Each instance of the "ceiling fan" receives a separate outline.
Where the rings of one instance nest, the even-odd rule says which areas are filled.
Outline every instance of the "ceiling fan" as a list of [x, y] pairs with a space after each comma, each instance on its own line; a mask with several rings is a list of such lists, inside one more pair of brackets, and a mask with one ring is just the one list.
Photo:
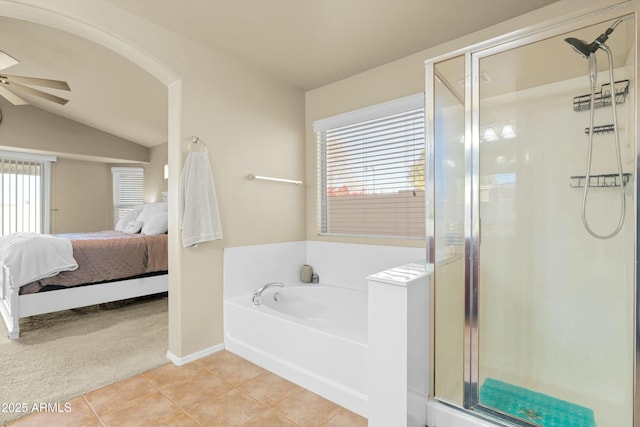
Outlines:
[[25, 105], [29, 103], [13, 92], [36, 96], [63, 105], [67, 103], [67, 99], [36, 89], [30, 87], [25, 85], [38, 86], [70, 91], [68, 84], [64, 81], [46, 79], [29, 77], [16, 76], [5, 74], [1, 71], [20, 62], [11, 56], [0, 50], [0, 95], [6, 99], [14, 105]]

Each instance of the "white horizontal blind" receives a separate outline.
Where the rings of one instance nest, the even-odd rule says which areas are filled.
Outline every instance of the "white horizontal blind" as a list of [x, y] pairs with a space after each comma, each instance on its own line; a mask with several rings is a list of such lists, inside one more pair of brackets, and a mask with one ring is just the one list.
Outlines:
[[[346, 124], [347, 120], [339, 116], [314, 124], [318, 140], [320, 212], [321, 234], [332, 234], [384, 236], [419, 238], [425, 238], [425, 202], [424, 169], [425, 153], [423, 97], [413, 97], [402, 105], [396, 101], [385, 115], [383, 105], [370, 108], [374, 118], [366, 119], [366, 109], [347, 114], [358, 121]], [[330, 120], [338, 126], [331, 128]]]
[[135, 206], [144, 203], [144, 171], [142, 168], [130, 167], [112, 167], [113, 183], [114, 226], [128, 212]]
[[18, 232], [25, 232], [48, 233], [50, 212], [49, 203], [49, 193], [50, 161], [55, 161], [55, 157], [41, 156], [7, 152], [0, 152], [0, 237]]

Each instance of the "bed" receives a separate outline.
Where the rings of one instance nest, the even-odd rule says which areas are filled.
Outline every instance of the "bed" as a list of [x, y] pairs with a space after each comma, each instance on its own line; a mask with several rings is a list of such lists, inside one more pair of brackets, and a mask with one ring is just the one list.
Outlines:
[[[51, 235], [42, 235], [34, 233], [18, 233], [0, 238], [0, 312], [7, 328], [10, 339], [18, 339], [20, 332], [19, 319], [30, 316], [166, 292], [168, 288], [168, 237], [163, 227], [146, 230], [148, 234], [142, 233], [143, 221], [137, 220], [142, 217], [141, 209], [136, 216], [134, 212], [113, 230], [100, 232]], [[131, 227], [125, 227], [132, 222], [136, 222], [137, 231], [131, 232]], [[156, 221], [145, 218], [150, 223]]]

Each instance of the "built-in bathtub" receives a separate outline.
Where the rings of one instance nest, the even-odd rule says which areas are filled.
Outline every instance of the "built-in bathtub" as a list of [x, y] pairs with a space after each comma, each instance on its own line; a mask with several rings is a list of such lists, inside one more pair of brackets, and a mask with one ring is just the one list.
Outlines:
[[[371, 388], [369, 371], [368, 276], [424, 257], [424, 248], [417, 248], [352, 244], [318, 241], [295, 241], [269, 244], [224, 248], [224, 318], [225, 348], [247, 359], [358, 414], [368, 417], [368, 401]], [[304, 264], [311, 265], [325, 285], [303, 284], [300, 280], [300, 269]], [[283, 282], [286, 290], [277, 287], [266, 289], [261, 306], [254, 308], [252, 304], [252, 292], [269, 282]], [[272, 304], [276, 291], [287, 305], [278, 307]]]
[[225, 344], [227, 349], [360, 415], [367, 417], [367, 291], [328, 285], [310, 284], [268, 288], [263, 294], [261, 305], [253, 306], [251, 293], [227, 299], [224, 304]]

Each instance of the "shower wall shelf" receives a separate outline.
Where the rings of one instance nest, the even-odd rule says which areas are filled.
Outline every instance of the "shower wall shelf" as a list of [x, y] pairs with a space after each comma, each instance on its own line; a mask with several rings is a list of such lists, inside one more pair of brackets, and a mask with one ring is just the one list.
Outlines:
[[[614, 124], [607, 124], [609, 125], [594, 126], [593, 130], [594, 134], [598, 134], [605, 133], [614, 132]], [[584, 131], [588, 136], [590, 128], [586, 127]]]
[[[591, 175], [590, 180], [589, 187], [620, 187], [620, 178], [618, 174], [601, 174], [599, 175]], [[571, 188], [584, 188], [586, 181], [586, 176], [582, 175], [583, 176], [571, 176], [570, 179], [571, 180], [570, 185]], [[631, 173], [623, 173], [623, 185], [627, 185], [631, 178]]]
[[[600, 108], [610, 106], [612, 102], [612, 96], [610, 83], [601, 84], [600, 91], [594, 94], [594, 108]], [[629, 90], [629, 79], [614, 82], [614, 88], [615, 104], [624, 104]], [[590, 110], [591, 94], [575, 96], [573, 99], [573, 110], [577, 112], [582, 111], [586, 111]]]

